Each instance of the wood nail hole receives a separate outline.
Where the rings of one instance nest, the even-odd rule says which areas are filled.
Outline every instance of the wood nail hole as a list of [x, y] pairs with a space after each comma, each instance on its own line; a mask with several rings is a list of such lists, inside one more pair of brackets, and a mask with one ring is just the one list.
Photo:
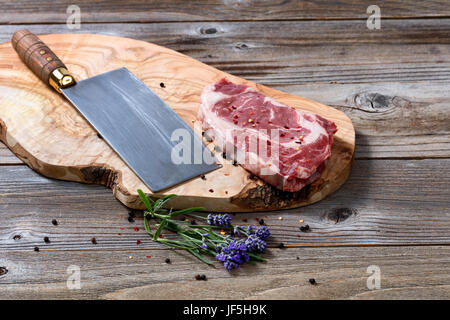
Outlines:
[[0, 267], [0, 276], [4, 275], [8, 273], [8, 269], [5, 267]]

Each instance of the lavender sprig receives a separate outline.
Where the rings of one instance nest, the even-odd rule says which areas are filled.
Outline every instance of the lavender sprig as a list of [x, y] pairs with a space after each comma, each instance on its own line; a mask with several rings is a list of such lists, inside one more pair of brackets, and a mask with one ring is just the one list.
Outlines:
[[[265, 253], [267, 245], [265, 241], [270, 235], [270, 231], [265, 225], [258, 228], [251, 226], [246, 228], [232, 225], [232, 219], [229, 214], [210, 214], [206, 217], [198, 216], [191, 213], [204, 210], [204, 208], [189, 208], [176, 211], [163, 209], [163, 206], [172, 198], [176, 196], [172, 194], [155, 201], [149, 198], [139, 189], [138, 194], [145, 205], [147, 209], [144, 213], [144, 224], [146, 232], [151, 236], [154, 241], [158, 242], [177, 249], [182, 249], [187, 251], [206, 264], [214, 264], [203, 256], [212, 256], [223, 263], [226, 270], [230, 271], [249, 261], [257, 261], [261, 262], [266, 261], [258, 254]], [[181, 215], [203, 220], [208, 224], [202, 225], [191, 225], [172, 218]], [[178, 235], [181, 239], [168, 239], [162, 236], [163, 229], [173, 232]], [[153, 234], [148, 220], [152, 218], [157, 220], [157, 228]], [[233, 234], [235, 238], [225, 234], [225, 229]], [[221, 229], [220, 233], [216, 232], [217, 229]]]

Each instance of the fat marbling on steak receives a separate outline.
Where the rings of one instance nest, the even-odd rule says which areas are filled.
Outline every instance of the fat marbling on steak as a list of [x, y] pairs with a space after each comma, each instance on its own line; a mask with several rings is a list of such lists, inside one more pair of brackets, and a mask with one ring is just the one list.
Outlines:
[[262, 94], [251, 87], [244, 85], [232, 83], [226, 79], [222, 80], [205, 88], [201, 96], [202, 101], [198, 116], [207, 135], [213, 139], [215, 144], [247, 170], [279, 189], [286, 191], [295, 192], [319, 178], [325, 167], [326, 160], [330, 157], [333, 137], [337, 130], [336, 125], [320, 116], [290, 107]]

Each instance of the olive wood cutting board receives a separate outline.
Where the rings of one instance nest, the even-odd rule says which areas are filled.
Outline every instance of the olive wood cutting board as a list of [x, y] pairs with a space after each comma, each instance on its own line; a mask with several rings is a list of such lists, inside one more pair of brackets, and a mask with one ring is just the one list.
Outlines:
[[[325, 171], [316, 182], [296, 193], [282, 192], [254, 177], [241, 167], [232, 165], [230, 161], [216, 155], [225, 164], [222, 168], [208, 174], [203, 179], [199, 177], [154, 195], [115, 153], [67, 100], [36, 77], [20, 59], [9, 42], [0, 45], [0, 139], [22, 160], [33, 169], [47, 177], [78, 182], [101, 184], [111, 188], [115, 197], [128, 207], [143, 208], [137, 194], [139, 187], [155, 198], [171, 193], [179, 195], [170, 201], [174, 207], [202, 206], [211, 211], [243, 212], [248, 211], [273, 210], [303, 206], [319, 201], [339, 188], [348, 177], [353, 159], [355, 144], [355, 132], [350, 119], [342, 112], [314, 101], [292, 95], [230, 75], [175, 51], [146, 42], [126, 38], [89, 34], [54, 34], [39, 36], [62, 60], [76, 79], [80, 80], [125, 66], [165, 101], [200, 135], [201, 130], [196, 119], [201, 93], [204, 87], [225, 77], [233, 82], [246, 84], [290, 106], [315, 113], [335, 122], [338, 129], [332, 149], [332, 154]], [[119, 122], [116, 130], [122, 130]], [[209, 143], [210, 148], [214, 148], [213, 143]]]

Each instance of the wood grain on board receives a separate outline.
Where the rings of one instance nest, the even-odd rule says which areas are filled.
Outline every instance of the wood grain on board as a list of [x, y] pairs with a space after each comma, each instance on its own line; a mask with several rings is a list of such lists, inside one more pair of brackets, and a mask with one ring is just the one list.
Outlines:
[[171, 21], [212, 21], [235, 20], [242, 21], [295, 20], [315, 19], [319, 20], [342, 19], [361, 19], [366, 20], [372, 12], [367, 13], [369, 6], [377, 4], [381, 7], [381, 15], [383, 19], [399, 18], [433, 17], [448, 17], [450, 13], [448, 3], [444, 0], [429, 0], [411, 3], [407, 1], [393, 0], [376, 3], [370, 0], [340, 0], [336, 1], [320, 0], [263, 0], [217, 0], [195, 1], [176, 0], [152, 1], [133, 0], [129, 1], [113, 0], [108, 1], [94, 0], [79, 0], [75, 3], [70, 0], [55, 1], [47, 0], [28, 1], [24, 0], [11, 1], [5, 0], [0, 0], [0, 6], [4, 14], [0, 17], [0, 23], [6, 24], [17, 23], [65, 23], [70, 14], [74, 12], [69, 6], [76, 4], [80, 10], [82, 23], [140, 22]]
[[[66, 180], [102, 184], [111, 188], [116, 198], [130, 208], [144, 208], [135, 190], [141, 189], [155, 197], [173, 193], [178, 195], [173, 204], [174, 207], [201, 206], [214, 211], [247, 211], [270, 210], [297, 207], [319, 201], [339, 188], [345, 181], [350, 171], [354, 152], [355, 134], [351, 121], [344, 113], [316, 102], [262, 86], [227, 74], [174, 51], [145, 42], [124, 38], [96, 35], [67, 34], [63, 35], [46, 35], [40, 37], [63, 61], [76, 79], [83, 79], [125, 66], [157, 94], [189, 124], [194, 127], [202, 90], [207, 85], [225, 77], [236, 83], [245, 83], [287, 105], [322, 115], [336, 124], [338, 131], [334, 138], [331, 157], [325, 170], [317, 181], [296, 193], [281, 192], [258, 179], [251, 179], [248, 172], [239, 166], [232, 165], [230, 160], [223, 159], [224, 167], [207, 174], [205, 179], [197, 178], [166, 190], [162, 193], [154, 194], [142, 183], [132, 171], [96, 133], [69, 102], [34, 76], [20, 60], [9, 42], [0, 46], [0, 59], [2, 66], [0, 70], [0, 139], [21, 159], [31, 167], [47, 177]], [[200, 135], [201, 127], [198, 123], [195, 130]], [[119, 123], [116, 130], [121, 130]], [[160, 87], [162, 81], [166, 86]]]

